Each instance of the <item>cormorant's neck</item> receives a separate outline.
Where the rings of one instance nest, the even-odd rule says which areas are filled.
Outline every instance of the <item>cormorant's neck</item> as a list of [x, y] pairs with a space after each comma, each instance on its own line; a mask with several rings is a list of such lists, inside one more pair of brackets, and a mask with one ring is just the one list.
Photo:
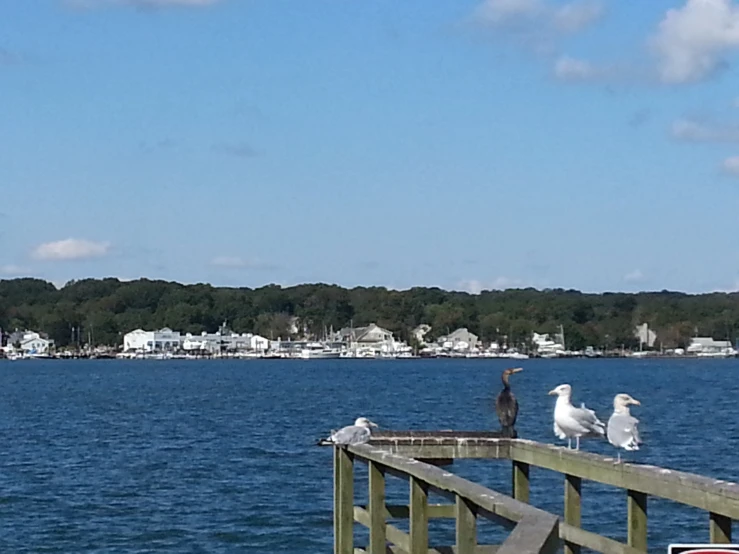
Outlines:
[[504, 374], [501, 379], [505, 390], [510, 390], [509, 378], [508, 374]]

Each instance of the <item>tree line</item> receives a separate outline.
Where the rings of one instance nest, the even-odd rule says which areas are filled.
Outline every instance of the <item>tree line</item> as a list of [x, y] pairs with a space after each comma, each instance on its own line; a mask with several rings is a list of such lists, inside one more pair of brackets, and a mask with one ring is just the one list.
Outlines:
[[[90, 342], [95, 345], [119, 345], [124, 334], [138, 327], [150, 330], [165, 327], [196, 334], [216, 331], [225, 320], [234, 332], [253, 332], [269, 338], [323, 337], [326, 330], [375, 323], [393, 332], [398, 339], [411, 342], [411, 331], [422, 322], [433, 328], [427, 337], [432, 339], [464, 326], [484, 340], [521, 346], [531, 341], [531, 332], [556, 333], [562, 324], [568, 349], [575, 350], [590, 346], [607, 349], [639, 347], [633, 328], [646, 322], [658, 336], [658, 344], [664, 348], [685, 347], [697, 335], [733, 341], [739, 329], [739, 294], [715, 293], [696, 295], [667, 291], [632, 294], [624, 293], [589, 294], [574, 290], [554, 289], [538, 290], [531, 288], [484, 292], [477, 294], [420, 287], [400, 291], [377, 287], [344, 288], [326, 284], [307, 284], [289, 287], [270, 285], [254, 289], [218, 287], [205, 284], [185, 285], [174, 282], [144, 279], [124, 282], [112, 278], [71, 281], [60, 289], [43, 280], [26, 278], [0, 281], [0, 327], [6, 332], [29, 329], [47, 333], [59, 346]], [[291, 332], [297, 320], [300, 337]]]

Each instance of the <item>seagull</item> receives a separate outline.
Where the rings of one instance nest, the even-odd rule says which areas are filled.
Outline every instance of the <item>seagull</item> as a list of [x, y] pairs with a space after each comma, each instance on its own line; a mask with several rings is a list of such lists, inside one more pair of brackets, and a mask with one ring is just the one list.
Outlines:
[[[615, 396], [613, 402], [614, 410], [608, 421], [607, 432], [608, 441], [617, 448], [629, 451], [639, 450], [640, 438], [638, 431], [638, 420], [630, 414], [629, 405], [640, 405], [640, 402], [629, 395], [624, 393], [620, 393]], [[621, 461], [619, 449], [617, 464]]]
[[594, 411], [586, 408], [584, 402], [579, 409], [571, 404], [572, 387], [568, 384], [562, 384], [548, 392], [548, 394], [558, 396], [554, 411], [554, 422], [553, 429], [556, 436], [561, 439], [568, 438], [568, 448], [571, 448], [571, 441], [574, 436], [576, 440], [576, 450], [579, 450], [580, 436], [606, 436], [605, 424], [598, 419]]
[[320, 443], [322, 444], [349, 445], [362, 444], [368, 442], [371, 436], [371, 428], [376, 428], [379, 426], [365, 417], [358, 417], [353, 425], [344, 427], [336, 431], [332, 431], [329, 437]]
[[509, 375], [519, 372], [524, 369], [519, 367], [504, 370], [501, 377], [503, 384], [503, 388], [497, 397], [495, 405], [498, 418], [500, 422], [502, 435], [511, 438], [516, 438], [517, 434], [515, 427], [518, 411], [518, 402], [510, 387], [509, 379]]

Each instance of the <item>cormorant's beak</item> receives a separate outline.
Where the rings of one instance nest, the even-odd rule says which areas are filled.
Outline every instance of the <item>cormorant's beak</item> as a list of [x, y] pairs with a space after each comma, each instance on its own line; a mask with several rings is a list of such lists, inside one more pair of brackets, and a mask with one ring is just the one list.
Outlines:
[[523, 371], [523, 368], [519, 368], [521, 367], [517, 368], [513, 368], [510, 370], [512, 374], [513, 373], [517, 373]]
[[552, 389], [554, 390], [551, 390], [546, 394], [551, 395], [557, 395], [557, 393], [556, 389]]

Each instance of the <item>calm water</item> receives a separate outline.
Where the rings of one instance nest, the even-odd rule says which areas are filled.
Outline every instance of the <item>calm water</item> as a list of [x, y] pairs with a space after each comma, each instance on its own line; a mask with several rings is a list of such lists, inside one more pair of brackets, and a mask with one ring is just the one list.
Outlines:
[[[332, 540], [332, 473], [330, 449], [313, 446], [317, 438], [363, 414], [393, 429], [495, 429], [498, 423], [489, 405], [498, 388], [502, 361], [277, 361], [197, 362], [39, 361], [0, 363], [0, 487], [0, 552], [232, 553], [241, 552], [331, 552]], [[739, 481], [739, 468], [733, 458], [739, 445], [738, 362], [734, 360], [656, 361], [598, 360], [528, 361], [512, 380], [521, 405], [518, 429], [522, 437], [554, 443], [550, 418], [554, 400], [545, 393], [561, 382], [572, 383], [576, 402], [584, 401], [606, 420], [614, 393], [627, 392], [643, 403], [633, 411], [641, 420], [645, 448], [630, 455], [639, 461]], [[707, 540], [707, 516], [702, 512], [650, 499], [650, 546], [659, 553], [669, 541]], [[583, 526], [621, 540], [625, 538], [625, 497], [622, 491], [587, 483], [583, 484]], [[464, 461], [455, 464], [452, 470], [509, 494], [510, 465], [493, 461]], [[532, 503], [561, 514], [562, 479], [554, 473], [532, 470]], [[452, 544], [453, 527], [433, 522], [432, 542]], [[407, 483], [389, 482], [389, 501], [407, 501]], [[365, 502], [365, 474], [362, 465], [358, 466], [357, 502]], [[583, 449], [611, 454], [607, 442], [583, 441]], [[481, 535], [492, 542], [501, 537], [493, 526], [481, 525]]]

